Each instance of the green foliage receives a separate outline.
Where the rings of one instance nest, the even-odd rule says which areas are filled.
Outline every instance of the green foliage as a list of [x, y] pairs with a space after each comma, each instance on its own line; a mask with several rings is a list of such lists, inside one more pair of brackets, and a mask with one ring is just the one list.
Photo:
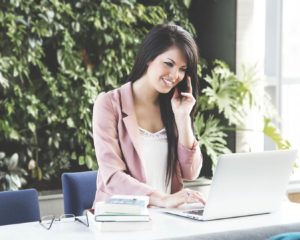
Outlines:
[[16, 0], [3, 0], [0, 4], [0, 144], [0, 150], [9, 154], [17, 151], [24, 166], [28, 166], [29, 162], [34, 162], [31, 168], [26, 169], [30, 174], [27, 179], [50, 180], [61, 172], [75, 165], [81, 165], [91, 169], [97, 168], [91, 130], [92, 107], [97, 94], [102, 91], [106, 91], [119, 86], [131, 69], [136, 51], [141, 40], [151, 27], [159, 23], [175, 20], [184, 27], [194, 31], [192, 26], [185, 17], [187, 13], [187, 9], [181, 1], [163, 1], [153, 5], [147, 6], [132, 0], [121, 1], [99, 0], [80, 0], [76, 1], [48, 0], [28, 0], [24, 1]]
[[[241, 78], [236, 76], [225, 63], [217, 60], [215, 61], [211, 71], [208, 75], [204, 76], [204, 80], [207, 82], [207, 86], [202, 90], [202, 93], [197, 102], [196, 110], [198, 113], [195, 120], [195, 130], [201, 144], [206, 151], [207, 155], [211, 158], [214, 165], [219, 154], [227, 153], [231, 151], [227, 148], [226, 136], [226, 132], [240, 130], [251, 131], [251, 129], [242, 129], [241, 127], [249, 111], [256, 109], [264, 117], [264, 126], [263, 133], [274, 141], [278, 149], [285, 149], [290, 148], [290, 143], [281, 136], [277, 127], [271, 121], [275, 114], [275, 110], [271, 104], [269, 95], [265, 92], [260, 90], [262, 88], [261, 81], [257, 76], [256, 71], [256, 66], [248, 68], [242, 66]], [[221, 118], [227, 120], [221, 124], [219, 120]], [[219, 114], [210, 114], [215, 110]], [[209, 115], [205, 119], [204, 115]]]
[[19, 167], [19, 154], [15, 153], [10, 157], [6, 157], [5, 153], [4, 152], [0, 152], [0, 191], [7, 190], [16, 190], [26, 184], [26, 180], [25, 177], [27, 173], [23, 168]]
[[201, 98], [201, 102], [202, 110], [211, 110], [216, 108], [220, 114], [223, 114], [225, 118], [229, 120], [229, 124], [237, 124], [243, 121], [243, 109], [240, 107], [243, 101], [243, 91], [241, 91], [243, 86], [243, 82], [232, 72], [230, 70], [225, 64], [217, 60], [214, 67], [211, 72], [211, 75], [207, 75], [204, 79], [209, 85], [203, 91], [205, 97]]
[[227, 147], [227, 143], [226, 139], [227, 135], [224, 129], [220, 124], [220, 120], [215, 117], [216, 116], [210, 115], [204, 122], [204, 116], [200, 113], [198, 113], [195, 118], [195, 122], [194, 123], [196, 135], [199, 140], [201, 149], [206, 152], [208, 156], [210, 156], [213, 163], [215, 165], [218, 157], [220, 154], [224, 154], [229, 153], [231, 152], [229, 148]]
[[204, 77], [204, 80], [209, 84], [203, 91], [203, 95], [199, 101], [199, 108], [203, 111], [217, 109], [218, 113], [223, 115], [229, 121], [229, 125], [239, 125], [243, 122], [248, 110], [254, 107], [262, 108], [262, 98], [257, 89], [259, 80], [255, 74], [255, 66], [251, 68], [247, 69], [242, 65], [242, 73], [240, 78], [234, 73], [229, 68], [223, 61], [216, 60], [210, 74]]

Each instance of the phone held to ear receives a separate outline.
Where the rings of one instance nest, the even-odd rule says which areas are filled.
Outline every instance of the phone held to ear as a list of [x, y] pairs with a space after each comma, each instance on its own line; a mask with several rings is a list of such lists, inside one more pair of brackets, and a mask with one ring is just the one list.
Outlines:
[[187, 92], [187, 76], [186, 74], [184, 78], [177, 86], [179, 93], [183, 92]]

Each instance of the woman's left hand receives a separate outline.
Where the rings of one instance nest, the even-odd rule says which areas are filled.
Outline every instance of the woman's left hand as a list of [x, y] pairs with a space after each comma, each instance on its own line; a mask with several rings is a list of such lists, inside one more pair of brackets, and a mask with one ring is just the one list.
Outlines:
[[179, 118], [189, 116], [192, 109], [196, 101], [193, 95], [192, 94], [192, 87], [191, 80], [190, 76], [187, 76], [187, 92], [183, 92], [179, 93], [178, 88], [176, 87], [173, 95], [171, 101], [172, 108], [175, 118]]

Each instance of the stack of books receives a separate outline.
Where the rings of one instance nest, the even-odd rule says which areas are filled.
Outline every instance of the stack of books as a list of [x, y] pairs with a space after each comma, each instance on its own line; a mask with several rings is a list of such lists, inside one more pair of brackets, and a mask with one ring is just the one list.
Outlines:
[[114, 195], [105, 202], [96, 202], [94, 211], [89, 209], [88, 212], [89, 222], [93, 225], [98, 229], [102, 231], [134, 231], [147, 230], [151, 229], [152, 225], [147, 206], [149, 203], [149, 197], [145, 196], [125, 195]]

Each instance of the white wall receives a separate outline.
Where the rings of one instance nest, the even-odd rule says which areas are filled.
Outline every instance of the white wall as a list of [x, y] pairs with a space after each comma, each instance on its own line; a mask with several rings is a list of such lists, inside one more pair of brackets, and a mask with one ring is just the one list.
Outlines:
[[[264, 79], [263, 73], [264, 67], [264, 55], [265, 33], [265, 1], [257, 0], [237, 0], [237, 20], [236, 55], [236, 65], [237, 75], [241, 77], [241, 67], [243, 63], [247, 67], [251, 67], [255, 65], [258, 75], [261, 79]], [[237, 131], [236, 136], [236, 152], [263, 151], [264, 145], [264, 136], [262, 132], [263, 128], [263, 116], [257, 111], [251, 111], [245, 121], [244, 125], [239, 127], [246, 129], [251, 129], [251, 131]], [[259, 85], [257, 91], [258, 94], [262, 95], [264, 90], [263, 80]]]
[[40, 212], [41, 217], [44, 216], [50, 215], [54, 215], [57, 217], [58, 217], [63, 214], [64, 214], [63, 197], [63, 194], [51, 194], [49, 195], [39, 196]]

